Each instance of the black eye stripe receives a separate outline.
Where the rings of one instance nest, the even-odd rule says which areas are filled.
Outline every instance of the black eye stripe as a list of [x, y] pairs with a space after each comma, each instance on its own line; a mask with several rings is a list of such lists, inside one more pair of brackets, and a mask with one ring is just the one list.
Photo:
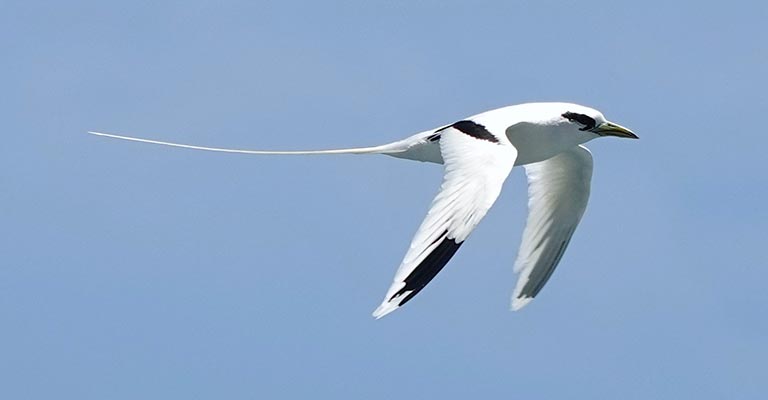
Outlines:
[[577, 113], [567, 112], [561, 115], [570, 121], [575, 121], [580, 124], [585, 126], [579, 130], [584, 131], [594, 129], [596, 125], [596, 121], [592, 118], [586, 115]]

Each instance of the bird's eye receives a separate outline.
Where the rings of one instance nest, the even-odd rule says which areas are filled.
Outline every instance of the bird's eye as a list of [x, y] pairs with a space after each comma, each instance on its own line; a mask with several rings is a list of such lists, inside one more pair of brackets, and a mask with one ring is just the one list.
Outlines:
[[567, 112], [561, 115], [570, 121], [579, 123], [584, 126], [578, 130], [587, 131], [595, 128], [597, 122], [592, 118], [586, 115], [577, 113]]

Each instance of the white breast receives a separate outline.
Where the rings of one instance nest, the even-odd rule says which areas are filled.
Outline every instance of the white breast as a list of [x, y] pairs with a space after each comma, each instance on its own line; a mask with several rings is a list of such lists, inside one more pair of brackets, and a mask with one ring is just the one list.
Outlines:
[[575, 146], [586, 142], [589, 138], [585, 135], [581, 135], [563, 125], [541, 125], [522, 122], [506, 128], [506, 134], [511, 143], [518, 150], [518, 157], [514, 165], [524, 165], [541, 161], [548, 159]]

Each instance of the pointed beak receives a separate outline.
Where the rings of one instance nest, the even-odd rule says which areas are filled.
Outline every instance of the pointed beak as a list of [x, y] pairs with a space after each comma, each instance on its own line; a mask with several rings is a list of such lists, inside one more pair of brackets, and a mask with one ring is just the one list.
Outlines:
[[601, 136], [614, 136], [624, 138], [638, 139], [639, 137], [636, 135], [629, 129], [617, 124], [610, 122], [604, 122], [593, 129], [591, 131]]

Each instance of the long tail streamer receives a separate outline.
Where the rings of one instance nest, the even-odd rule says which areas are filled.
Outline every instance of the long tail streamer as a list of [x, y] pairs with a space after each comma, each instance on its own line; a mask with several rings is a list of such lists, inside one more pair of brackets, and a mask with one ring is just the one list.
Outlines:
[[294, 151], [273, 151], [255, 150], [209, 147], [161, 141], [120, 135], [91, 131], [87, 132], [93, 135], [117, 139], [152, 144], [175, 147], [198, 150], [218, 152], [247, 154], [266, 155], [309, 155], [332, 154], [360, 154], [383, 153], [396, 153], [401, 151], [392, 148], [392, 144], [387, 144], [380, 146], [342, 149], [322, 150]]

